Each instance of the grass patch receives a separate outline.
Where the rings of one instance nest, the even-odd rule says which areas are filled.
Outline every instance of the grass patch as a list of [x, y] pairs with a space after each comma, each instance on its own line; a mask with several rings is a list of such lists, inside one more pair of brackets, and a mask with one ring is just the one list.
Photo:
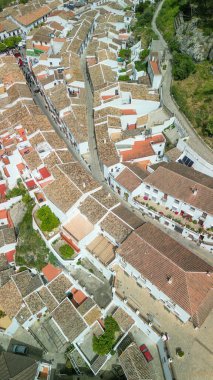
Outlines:
[[172, 88], [172, 93], [181, 110], [187, 117], [195, 128], [198, 133], [204, 140], [209, 146], [213, 148], [213, 119], [212, 115], [213, 103], [213, 79], [211, 69], [211, 63], [207, 61], [206, 62], [198, 63], [196, 65], [196, 73], [192, 74], [187, 78], [181, 81], [174, 81]]
[[36, 268], [40, 270], [46, 265], [49, 260], [49, 256], [50, 252], [48, 248], [46, 247], [45, 243], [38, 232], [33, 229], [32, 222], [32, 212], [35, 204], [33, 200], [32, 200], [25, 205], [27, 209], [22, 221], [19, 226], [18, 241], [16, 252], [16, 264], [18, 265]]
[[74, 252], [73, 248], [72, 248], [67, 244], [62, 245], [59, 249], [60, 255], [63, 259], [67, 260], [71, 259], [75, 252]]
[[108, 316], [105, 320], [105, 332], [99, 337], [93, 336], [93, 350], [99, 355], [105, 355], [112, 351], [112, 349], [115, 343], [115, 335], [120, 329], [117, 323], [113, 318], [112, 316]]

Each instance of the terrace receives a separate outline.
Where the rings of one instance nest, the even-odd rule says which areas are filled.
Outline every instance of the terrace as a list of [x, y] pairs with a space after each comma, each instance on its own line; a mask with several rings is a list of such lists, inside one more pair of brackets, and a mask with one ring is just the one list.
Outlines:
[[197, 233], [201, 233], [205, 232], [209, 235], [213, 235], [213, 232], [209, 230], [207, 231], [195, 220], [193, 220], [192, 216], [188, 214], [171, 210], [167, 207], [158, 203], [157, 204], [153, 201], [148, 198], [148, 196], [137, 196], [139, 197], [135, 197], [135, 201], [142, 206], [151, 211], [153, 211], [157, 213], [160, 217], [165, 217], [172, 220], [179, 225], [184, 228], [185, 227]]

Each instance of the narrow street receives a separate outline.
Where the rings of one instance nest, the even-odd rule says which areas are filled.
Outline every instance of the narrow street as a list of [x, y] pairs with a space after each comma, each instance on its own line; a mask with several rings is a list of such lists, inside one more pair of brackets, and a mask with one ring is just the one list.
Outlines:
[[163, 78], [162, 89], [162, 97], [163, 103], [176, 117], [179, 121], [183, 128], [185, 129], [189, 136], [188, 145], [201, 157], [209, 163], [213, 165], [213, 152], [211, 148], [209, 148], [197, 133], [191, 124], [186, 117], [179, 109], [176, 105], [171, 95], [170, 90], [172, 82], [172, 66], [171, 62], [172, 56], [170, 52], [169, 53], [169, 48], [167, 44], [162, 35], [158, 29], [156, 24], [156, 20], [160, 11], [165, 0], [162, 0], [159, 4], [155, 12], [152, 22], [152, 27], [153, 31], [157, 34], [162, 44], [166, 51], [167, 70]]

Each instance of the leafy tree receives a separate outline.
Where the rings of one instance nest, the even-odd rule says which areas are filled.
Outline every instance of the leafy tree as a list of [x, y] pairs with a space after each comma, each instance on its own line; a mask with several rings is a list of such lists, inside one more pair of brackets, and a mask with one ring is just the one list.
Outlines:
[[188, 56], [188, 55], [175, 52], [173, 55], [173, 67], [172, 71], [174, 79], [177, 80], [182, 80], [187, 78], [190, 74], [195, 73], [195, 67], [196, 67], [191, 57]]
[[59, 220], [51, 210], [49, 207], [50, 206], [43, 205], [37, 212], [37, 217], [40, 219], [41, 223], [41, 230], [47, 232], [51, 232], [53, 229], [58, 227], [60, 223]]
[[149, 55], [149, 49], [144, 49], [140, 54], [140, 59], [143, 60]]
[[117, 323], [112, 316], [108, 316], [105, 320], [105, 330], [104, 334], [99, 337], [93, 336], [93, 351], [100, 355], [105, 355], [109, 353], [112, 349], [113, 346], [115, 342], [115, 333], [120, 330], [118, 325]]
[[7, 46], [3, 43], [0, 43], [0, 53], [5, 52], [7, 50]]

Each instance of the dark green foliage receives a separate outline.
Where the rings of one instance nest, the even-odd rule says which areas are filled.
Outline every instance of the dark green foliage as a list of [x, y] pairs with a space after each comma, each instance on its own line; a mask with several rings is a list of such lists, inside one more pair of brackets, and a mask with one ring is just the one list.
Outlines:
[[65, 245], [62, 245], [59, 249], [60, 254], [62, 258], [66, 260], [71, 259], [74, 253], [74, 250], [67, 244], [63, 244]]
[[99, 337], [93, 336], [93, 351], [100, 355], [105, 355], [112, 351], [113, 346], [115, 342], [115, 333], [119, 331], [120, 330], [118, 325], [116, 321], [114, 320], [112, 316], [108, 316], [105, 320], [105, 330], [104, 334]]
[[36, 268], [40, 270], [45, 266], [48, 261], [50, 251], [49, 251], [39, 233], [33, 229], [32, 222], [32, 211], [35, 205], [34, 201], [32, 199], [27, 205], [27, 210], [22, 221], [19, 226], [18, 243], [16, 253], [16, 264], [21, 265], [25, 265], [28, 267], [32, 267]]
[[118, 81], [129, 81], [130, 79], [128, 75], [121, 75], [118, 77]]
[[131, 56], [131, 49], [121, 49], [119, 52], [119, 57], [121, 57], [121, 58], [129, 60]]
[[185, 54], [177, 53], [179, 52], [174, 52], [173, 57], [173, 68], [172, 70], [173, 76], [175, 80], [182, 80], [188, 77], [190, 74], [195, 73], [196, 69], [196, 67], [192, 59], [192, 58]]
[[144, 49], [140, 54], [140, 59], [143, 60], [148, 57], [149, 53], [149, 49]]
[[25, 196], [27, 193], [27, 191], [23, 184], [24, 183], [18, 183], [17, 187], [13, 188], [13, 189], [8, 191], [6, 195], [7, 200], [8, 199], [13, 198], [19, 196]]
[[60, 223], [59, 219], [58, 219], [48, 206], [44, 205], [46, 206], [42, 206], [37, 212], [37, 217], [40, 219], [41, 223], [41, 230], [45, 232], [50, 232], [54, 229], [58, 227]]
[[4, 41], [0, 43], [0, 52], [4, 52], [8, 50], [8, 49], [12, 49], [16, 47], [21, 40], [21, 37], [17, 36], [13, 36], [15, 37], [9, 37], [5, 39], [4, 40]]
[[147, 63], [145, 63], [141, 61], [135, 61], [134, 64], [135, 62], [135, 67], [137, 71], [142, 71], [142, 70], [146, 72], [147, 68]]
[[4, 311], [0, 310], [0, 319], [6, 316], [6, 313]]

